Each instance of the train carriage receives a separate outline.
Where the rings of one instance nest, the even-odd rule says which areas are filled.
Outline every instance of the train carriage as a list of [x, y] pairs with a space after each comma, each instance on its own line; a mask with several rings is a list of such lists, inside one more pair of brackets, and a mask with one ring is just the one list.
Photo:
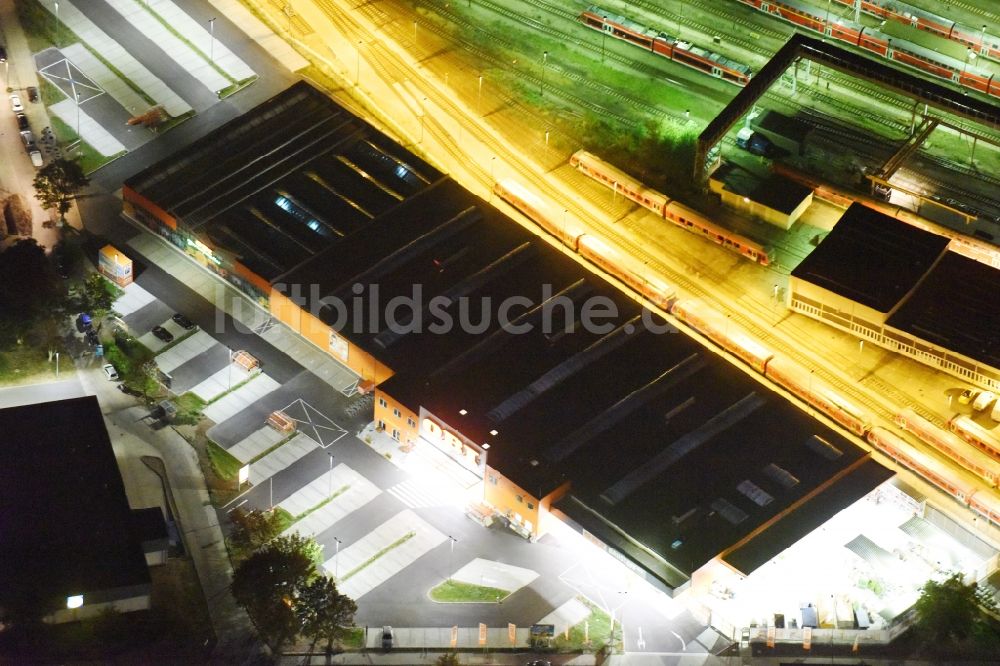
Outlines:
[[624, 196], [644, 207], [657, 213], [662, 217], [664, 209], [669, 199], [664, 195], [644, 185], [613, 166], [605, 162], [596, 156], [584, 150], [579, 150], [570, 157], [570, 164], [586, 175], [605, 184]]
[[665, 310], [669, 310], [675, 298], [675, 292], [673, 288], [654, 277], [649, 277], [640, 274], [630, 267], [627, 259], [622, 254], [600, 239], [588, 234], [584, 234], [579, 239], [579, 254], [607, 273], [617, 278], [651, 302]]
[[900, 437], [882, 427], [876, 426], [869, 431], [866, 437], [869, 442], [883, 453], [918, 474], [963, 503], [967, 503], [980, 489], [975, 485], [957, 477], [946, 464], [918, 450]]
[[564, 210], [561, 221], [557, 221], [555, 214], [550, 205], [539, 196], [516, 181], [509, 179], [505, 179], [494, 184], [493, 192], [524, 214], [543, 229], [560, 240], [565, 245], [577, 252], [580, 238], [583, 233], [583, 229], [567, 224]]
[[994, 524], [1000, 524], [1000, 497], [994, 492], [987, 490], [981, 490], [976, 492], [969, 498], [968, 503], [973, 510], [985, 517]]
[[896, 414], [895, 421], [900, 427], [911, 432], [934, 449], [947, 456], [966, 469], [989, 482], [991, 486], [996, 486], [1000, 478], [1000, 463], [951, 433], [941, 429], [919, 415], [909, 407]]
[[830, 417], [855, 434], [863, 437], [871, 427], [871, 420], [868, 414], [838, 394], [824, 382], [814, 379], [813, 373], [793, 361], [776, 355], [766, 363], [765, 375], [773, 381]]
[[721, 347], [743, 360], [757, 371], [763, 374], [769, 360], [775, 355], [772, 351], [751, 338], [736, 325], [732, 325], [728, 318], [719, 314], [704, 304], [687, 299], [676, 301], [672, 306], [671, 313], [706, 337], [712, 340]]
[[949, 429], [970, 444], [1000, 461], [1000, 439], [967, 417], [959, 415], [949, 421]]
[[665, 207], [664, 217], [681, 227], [699, 234], [728, 249], [736, 252], [762, 265], [766, 266], [770, 264], [770, 250], [762, 245], [747, 238], [716, 225], [700, 214], [678, 202], [673, 201]]

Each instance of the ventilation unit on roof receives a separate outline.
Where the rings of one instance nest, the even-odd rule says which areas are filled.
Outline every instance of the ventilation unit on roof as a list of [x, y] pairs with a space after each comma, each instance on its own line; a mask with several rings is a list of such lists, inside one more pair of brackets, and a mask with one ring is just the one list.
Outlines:
[[790, 489], [799, 483], [799, 479], [786, 470], [771, 462], [762, 470], [764, 475], [779, 485], [786, 489]]
[[749, 516], [747, 514], [724, 498], [716, 498], [709, 506], [731, 524], [736, 525], [744, 521]]
[[749, 480], [745, 480], [737, 485], [737, 490], [759, 506], [763, 507], [772, 502], [774, 498], [769, 494], [758, 486]]
[[837, 448], [819, 436], [814, 435], [804, 442], [808, 448], [822, 457], [828, 460], [835, 460], [843, 455], [842, 451]]

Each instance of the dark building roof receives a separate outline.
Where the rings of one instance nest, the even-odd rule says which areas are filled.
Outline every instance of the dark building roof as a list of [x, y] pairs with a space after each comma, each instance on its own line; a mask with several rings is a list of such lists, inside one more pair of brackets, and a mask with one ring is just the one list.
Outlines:
[[127, 186], [177, 218], [187, 228], [238, 259], [262, 278], [271, 280], [340, 240], [442, 176], [439, 172], [333, 102], [329, 97], [302, 81], [125, 182]]
[[68, 595], [93, 593], [150, 583], [150, 577], [141, 546], [133, 531], [133, 519], [99, 404], [94, 396], [0, 409], [0, 431], [4, 443], [0, 448], [0, 595], [0, 605], [34, 597], [64, 607]]
[[848, 209], [825, 239], [791, 272], [793, 276], [884, 313], [890, 312], [917, 284], [947, 250], [949, 238], [922, 230], [855, 202]]
[[772, 174], [757, 183], [747, 196], [752, 200], [765, 206], [788, 215], [795, 211], [812, 192], [811, 188], [807, 187], [778, 174]]
[[786, 116], [773, 110], [767, 109], [751, 122], [757, 130], [787, 138], [797, 143], [805, 142], [814, 127], [806, 122], [797, 118]]
[[888, 320], [887, 324], [935, 345], [954, 351], [994, 368], [1000, 367], [1000, 307], [996, 306], [1000, 298], [1000, 270], [949, 251], [934, 267], [912, 294]]

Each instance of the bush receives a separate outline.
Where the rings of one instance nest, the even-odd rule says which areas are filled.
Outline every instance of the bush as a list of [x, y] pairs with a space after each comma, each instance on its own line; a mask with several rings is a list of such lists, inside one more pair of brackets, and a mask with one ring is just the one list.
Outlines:
[[31, 236], [33, 229], [31, 213], [20, 195], [15, 194], [9, 197], [4, 207], [4, 214], [8, 231], [12, 234], [16, 234], [24, 236]]

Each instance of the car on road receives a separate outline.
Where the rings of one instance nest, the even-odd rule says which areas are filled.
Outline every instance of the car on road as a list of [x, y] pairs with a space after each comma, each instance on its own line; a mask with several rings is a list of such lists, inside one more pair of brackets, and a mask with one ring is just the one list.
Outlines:
[[171, 333], [161, 326], [154, 326], [152, 329], [152, 333], [155, 337], [164, 342], [169, 343], [173, 341], [174, 337]]
[[9, 96], [10, 103], [12, 109], [15, 113], [22, 112], [24, 108], [20, 98], [18, 94], [14, 93]]
[[30, 129], [20, 131], [21, 139], [25, 146], [26, 150], [31, 150], [31, 146], [35, 146], [34, 136]]
[[87, 330], [92, 328], [92, 319], [90, 315], [86, 313], [80, 313], [76, 319], [76, 327], [79, 333], [83, 333]]
[[44, 165], [44, 161], [41, 153], [33, 143], [32, 146], [29, 150], [29, 157], [34, 167], [39, 168]]
[[30, 126], [29, 122], [25, 114], [19, 112], [16, 116], [18, 124], [19, 130], [22, 131], [29, 130]]
[[971, 388], [965, 390], [959, 395], [958, 400], [959, 404], [967, 405], [974, 401], [980, 394], [980, 390]]
[[32, 86], [27, 88], [27, 94], [29, 102], [35, 103], [39, 101], [39, 96], [37, 87]]
[[115, 368], [112, 364], [105, 364], [102, 369], [108, 380], [113, 381], [119, 381], [119, 376]]
[[181, 314], [177, 313], [172, 316], [172, 320], [179, 326], [185, 330], [191, 330], [195, 328], [195, 324], [185, 316]]
[[996, 396], [993, 392], [987, 391], [982, 391], [975, 399], [972, 403], [972, 409], [978, 412], [986, 410], [991, 404]]
[[382, 649], [388, 651], [393, 647], [394, 636], [392, 626], [383, 626], [382, 628], [381, 641]]

